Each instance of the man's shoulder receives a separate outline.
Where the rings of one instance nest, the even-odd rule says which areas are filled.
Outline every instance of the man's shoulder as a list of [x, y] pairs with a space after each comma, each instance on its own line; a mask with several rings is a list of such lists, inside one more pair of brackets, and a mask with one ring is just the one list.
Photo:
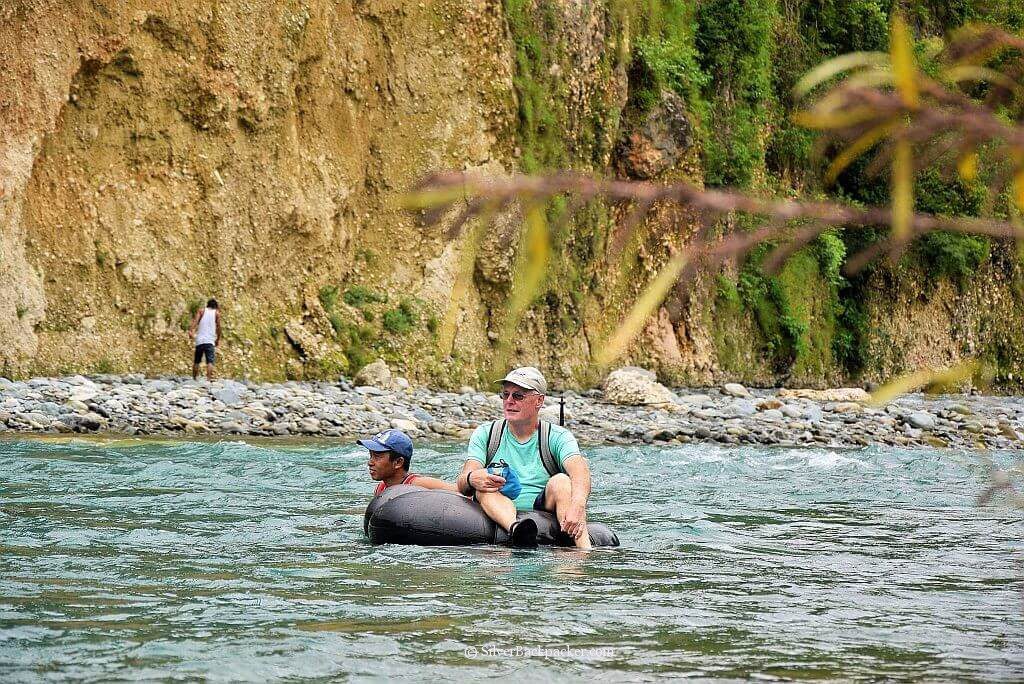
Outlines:
[[551, 438], [563, 439], [567, 436], [570, 437], [574, 437], [573, 433], [566, 427], [551, 423], [550, 426], [550, 434]]

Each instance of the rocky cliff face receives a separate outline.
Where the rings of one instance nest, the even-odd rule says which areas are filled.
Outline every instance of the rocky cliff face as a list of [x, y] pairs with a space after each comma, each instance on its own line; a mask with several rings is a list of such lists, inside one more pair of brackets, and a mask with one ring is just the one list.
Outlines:
[[396, 195], [431, 170], [447, 168], [503, 168], [513, 99], [507, 35], [499, 6], [486, 2], [241, 2], [16, 2], [0, 23], [2, 109], [0, 162], [3, 190], [0, 336], [6, 367], [22, 372], [103, 367], [179, 370], [189, 343], [181, 327], [198, 301], [216, 295], [224, 304], [228, 332], [226, 362], [232, 372], [280, 376], [300, 341], [284, 332], [289, 323], [317, 313], [319, 288], [351, 278], [437, 302], [445, 280], [431, 286], [426, 271], [444, 269], [439, 238], [422, 232], [395, 205]]
[[[464, 242], [420, 227], [396, 205], [402, 193], [430, 171], [455, 168], [501, 173], [562, 165], [641, 178], [703, 178], [694, 109], [681, 88], [653, 91], [634, 67], [644, 36], [617, 2], [458, 0], [403, 2], [387, 0], [217, 0], [190, 2], [14, 0], [0, 8], [0, 374], [108, 371], [186, 372], [192, 348], [185, 332], [191, 313], [208, 297], [218, 297], [225, 313], [224, 373], [259, 378], [331, 376], [383, 356], [412, 377], [450, 384], [482, 379], [488, 372], [517, 242], [518, 222], [511, 216], [486, 233], [451, 356], [434, 351], [437, 320], [449, 296]], [[801, 353], [781, 363], [769, 327], [707, 274], [687, 297], [674, 299], [655, 318], [631, 355], [677, 380], [827, 383], [848, 373], [832, 356], [832, 336], [821, 306], [836, 294], [813, 264], [788, 276], [804, 325]], [[542, 364], [568, 383], [592, 380], [592, 347], [615, 325], [645, 277], [693, 232], [686, 212], [660, 212], [631, 265], [605, 259], [618, 214], [604, 208], [582, 216], [559, 235], [548, 291], [528, 314], [513, 350], [521, 360]], [[949, 295], [912, 297], [914, 283], [879, 283], [867, 313], [880, 359], [862, 370], [871, 378], [924, 361], [949, 360], [998, 345], [1004, 368], [1024, 370], [1011, 342], [1022, 318], [1018, 266], [1010, 260], [970, 285], [966, 303], [947, 306]], [[918, 321], [929, 334], [907, 334], [906, 321]]]

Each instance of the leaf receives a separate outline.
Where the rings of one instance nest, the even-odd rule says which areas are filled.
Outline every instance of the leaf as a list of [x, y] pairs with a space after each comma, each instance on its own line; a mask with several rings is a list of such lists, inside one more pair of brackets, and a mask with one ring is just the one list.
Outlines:
[[461, 307], [461, 303], [468, 289], [472, 276], [477, 255], [484, 235], [493, 218], [494, 208], [488, 208], [477, 217], [471, 228], [467, 233], [460, 255], [455, 280], [444, 317], [441, 324], [438, 336], [438, 348], [444, 354], [450, 354], [454, 346], [454, 339], [457, 326], [457, 317]]
[[957, 161], [957, 170], [961, 179], [966, 182], [972, 182], [977, 178], [978, 154], [976, 151], [970, 151], [960, 155]]
[[825, 176], [826, 183], [832, 183], [845, 168], [859, 157], [892, 132], [897, 124], [893, 121], [888, 121], [869, 130], [857, 138], [834, 159], [827, 170]]
[[887, 64], [886, 66], [869, 69], [851, 75], [844, 80], [844, 86], [848, 88], [875, 88], [879, 86], [890, 86], [894, 84], [894, 75], [890, 66]]
[[913, 41], [909, 29], [901, 16], [897, 14], [894, 18], [891, 30], [890, 54], [895, 82], [904, 105], [912, 109], [918, 107], [920, 99], [917, 82], [917, 70], [913, 50]]
[[549, 228], [545, 215], [545, 204], [535, 202], [528, 205], [525, 210], [524, 222], [526, 227], [521, 249], [512, 278], [512, 289], [507, 306], [506, 316], [501, 331], [498, 344], [501, 351], [495, 361], [504, 366], [504, 354], [509, 348], [512, 335], [518, 327], [523, 315], [537, 297], [545, 278], [550, 252], [550, 241]]
[[600, 366], [607, 366], [620, 356], [642, 329], [649, 317], [656, 311], [677, 281], [689, 261], [689, 252], [682, 251], [671, 259], [652, 282], [647, 287], [634, 304], [626, 318], [601, 347], [595, 357], [596, 363]]
[[1010, 90], [1016, 90], [1018, 85], [1015, 81], [1003, 73], [996, 70], [980, 66], [961, 64], [946, 70], [943, 75], [950, 83], [959, 83], [965, 81], [973, 81], [994, 83], [1005, 87]]
[[914, 205], [912, 145], [909, 141], [901, 139], [896, 142], [892, 163], [892, 187], [891, 191], [892, 205], [892, 220], [893, 236], [897, 243], [901, 242], [909, 236]]
[[1024, 220], [1022, 220], [1021, 213], [1016, 204], [1017, 203], [1009, 203], [1009, 219], [1016, 232], [1016, 251], [1019, 259], [1024, 263]]
[[399, 199], [399, 207], [408, 210], [423, 210], [450, 205], [467, 197], [467, 187], [458, 187], [407, 193]]
[[812, 130], [824, 130], [838, 128], [845, 128], [878, 118], [879, 114], [874, 107], [856, 107], [845, 111], [835, 112], [821, 111], [817, 108], [793, 114], [792, 120], [799, 125]]
[[978, 360], [972, 359], [947, 369], [939, 370], [924, 369], [898, 378], [884, 385], [871, 395], [870, 405], [881, 406], [887, 404], [906, 393], [930, 384], [952, 385], [970, 378], [979, 370], [980, 364]]
[[859, 68], [884, 65], [888, 63], [889, 59], [885, 53], [877, 52], [853, 52], [829, 60], [808, 71], [796, 84], [793, 89], [794, 95], [799, 98], [803, 96], [822, 83], [846, 71]]
[[1014, 199], [1018, 210], [1024, 211], [1024, 165], [1015, 170], [1013, 182]]

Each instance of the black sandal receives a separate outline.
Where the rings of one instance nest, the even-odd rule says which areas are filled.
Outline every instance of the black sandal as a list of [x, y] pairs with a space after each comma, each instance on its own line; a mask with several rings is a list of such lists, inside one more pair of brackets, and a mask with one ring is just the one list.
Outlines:
[[529, 518], [525, 518], [512, 524], [509, 529], [510, 545], [517, 548], [536, 548], [538, 545], [537, 537], [538, 533], [538, 528], [536, 522]]

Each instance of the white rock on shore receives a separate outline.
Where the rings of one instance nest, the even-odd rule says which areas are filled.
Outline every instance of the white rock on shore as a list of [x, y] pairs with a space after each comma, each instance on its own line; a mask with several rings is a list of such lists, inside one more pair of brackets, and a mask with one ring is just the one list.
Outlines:
[[631, 406], [660, 405], [665, 406], [674, 406], [676, 402], [676, 395], [669, 389], [657, 382], [656, 376], [653, 372], [637, 367], [624, 367], [610, 372], [603, 384], [605, 399], [616, 404]]
[[380, 359], [363, 367], [356, 375], [353, 381], [357, 387], [364, 386], [370, 386], [388, 390], [392, 385], [392, 373], [386, 362]]

